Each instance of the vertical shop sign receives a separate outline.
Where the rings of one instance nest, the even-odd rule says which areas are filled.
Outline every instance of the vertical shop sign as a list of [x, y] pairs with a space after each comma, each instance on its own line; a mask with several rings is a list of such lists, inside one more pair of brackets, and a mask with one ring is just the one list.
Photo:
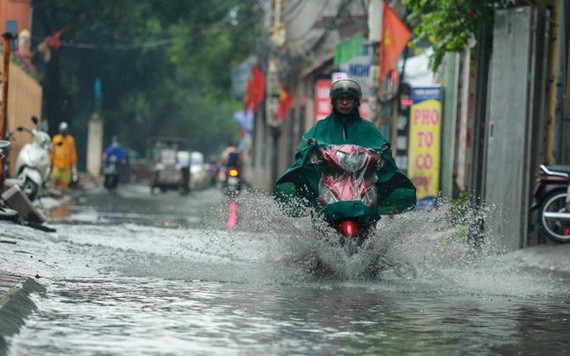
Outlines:
[[410, 117], [409, 150], [409, 166], [408, 173], [415, 185], [417, 189], [418, 206], [422, 206], [423, 202], [428, 204], [438, 197], [439, 193], [441, 136], [442, 106], [442, 87], [417, 87], [412, 89], [412, 99], [413, 103], [411, 107]]
[[329, 96], [330, 90], [332, 84], [331, 80], [321, 79], [316, 82], [315, 87], [315, 123], [327, 117], [332, 111], [331, 101]]

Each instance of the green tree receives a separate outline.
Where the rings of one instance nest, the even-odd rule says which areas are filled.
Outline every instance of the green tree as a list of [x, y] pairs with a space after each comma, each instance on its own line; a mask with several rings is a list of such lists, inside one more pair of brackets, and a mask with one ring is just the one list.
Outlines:
[[432, 46], [434, 51], [431, 60], [431, 66], [434, 70], [438, 68], [447, 52], [463, 52], [470, 40], [481, 26], [492, 24], [495, 9], [513, 4], [513, 0], [440, 0], [436, 1], [426, 0], [401, 0], [409, 12], [408, 21], [412, 24], [415, 37], [414, 43], [421, 43], [427, 41]]
[[232, 119], [232, 112], [241, 109], [241, 101], [231, 95], [231, 67], [243, 61], [252, 52], [257, 35], [257, 19], [261, 10], [255, 0], [211, 0], [201, 1], [123, 0], [114, 2], [106, 0], [34, 0], [32, 4], [34, 11], [34, 40], [38, 41], [68, 25], [68, 30], [61, 36], [62, 46], [60, 51], [53, 51], [52, 61], [46, 64], [36, 61], [43, 78], [45, 108], [44, 113], [53, 131], [59, 121], [69, 121], [80, 145], [85, 142], [87, 122], [95, 108], [93, 86], [96, 79], [100, 78], [103, 85], [101, 113], [104, 118], [106, 137], [117, 133], [126, 144], [143, 154], [149, 139], [158, 136], [186, 136], [192, 141], [192, 148], [208, 154], [217, 152], [229, 138], [237, 138], [238, 128]]

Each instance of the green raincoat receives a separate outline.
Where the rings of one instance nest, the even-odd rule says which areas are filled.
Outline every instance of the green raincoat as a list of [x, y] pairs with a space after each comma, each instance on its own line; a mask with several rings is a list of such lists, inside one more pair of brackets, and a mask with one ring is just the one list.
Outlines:
[[377, 211], [373, 211], [359, 202], [343, 202], [331, 204], [335, 207], [325, 207], [321, 212], [327, 220], [334, 220], [348, 217], [361, 216], [371, 220], [377, 220], [380, 216], [404, 212], [413, 208], [416, 202], [416, 191], [414, 185], [404, 173], [398, 169], [391, 154], [387, 140], [371, 122], [364, 120], [357, 114], [350, 116], [344, 116], [334, 113], [320, 121], [303, 136], [295, 156], [296, 160], [292, 166], [276, 182], [275, 196], [277, 201], [282, 204], [286, 213], [292, 216], [300, 216], [306, 208], [313, 208], [319, 211], [318, 200], [318, 188], [320, 176], [320, 169], [318, 164], [311, 163], [310, 158], [311, 154], [321, 145], [353, 144], [380, 152], [385, 160], [383, 167], [377, 172], [378, 178], [377, 184], [379, 201]]

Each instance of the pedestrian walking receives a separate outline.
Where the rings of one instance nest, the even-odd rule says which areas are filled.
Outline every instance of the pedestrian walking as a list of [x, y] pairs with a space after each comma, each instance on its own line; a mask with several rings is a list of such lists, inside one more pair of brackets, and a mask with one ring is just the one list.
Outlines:
[[52, 140], [52, 149], [50, 158], [52, 169], [51, 178], [55, 187], [63, 191], [67, 190], [71, 182], [77, 180], [77, 156], [75, 140], [72, 135], [69, 134], [69, 125], [65, 122], [61, 122], [58, 128], [59, 133], [54, 136]]

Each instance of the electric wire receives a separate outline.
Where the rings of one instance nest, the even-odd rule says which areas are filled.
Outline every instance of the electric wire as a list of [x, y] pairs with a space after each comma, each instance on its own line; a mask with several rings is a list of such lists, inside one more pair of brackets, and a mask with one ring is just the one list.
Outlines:
[[178, 41], [172, 37], [171, 39], [165, 39], [152, 41], [148, 41], [144, 43], [139, 44], [115, 45], [101, 45], [93, 43], [85, 42], [61, 41], [61, 47], [71, 48], [86, 49], [96, 49], [119, 50], [123, 50], [142, 49], [153, 48], [168, 45]]

